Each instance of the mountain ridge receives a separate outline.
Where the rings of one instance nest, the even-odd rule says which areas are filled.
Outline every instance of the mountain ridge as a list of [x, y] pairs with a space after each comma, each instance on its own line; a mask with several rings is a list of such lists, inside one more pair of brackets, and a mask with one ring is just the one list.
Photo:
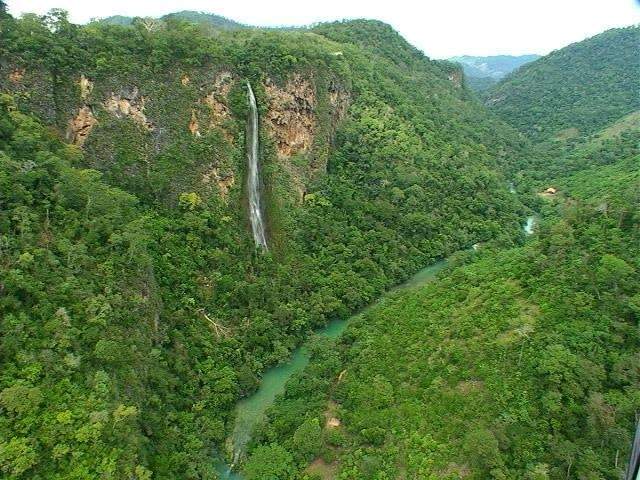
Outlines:
[[[589, 134], [622, 116], [638, 109], [640, 100], [637, 95], [637, 79], [640, 74], [640, 68], [635, 55], [637, 45], [640, 41], [640, 26], [611, 29], [592, 37], [552, 52], [548, 55], [526, 65], [512, 73], [490, 89], [485, 96], [485, 104], [498, 115], [516, 128], [537, 140], [543, 140], [557, 134], [564, 129], [575, 128], [582, 134]], [[607, 91], [605, 86], [611, 86], [614, 90]]]

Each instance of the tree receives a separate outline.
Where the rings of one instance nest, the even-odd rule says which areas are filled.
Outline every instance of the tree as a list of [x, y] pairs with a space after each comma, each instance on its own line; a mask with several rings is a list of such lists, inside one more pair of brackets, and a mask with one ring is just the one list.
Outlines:
[[299, 457], [300, 461], [310, 461], [317, 455], [321, 447], [322, 431], [318, 418], [312, 418], [304, 421], [296, 430], [293, 436], [293, 441], [297, 456]]
[[274, 443], [268, 446], [259, 446], [252, 454], [245, 465], [244, 470], [247, 480], [287, 480], [293, 477], [294, 472], [292, 455], [280, 445]]
[[597, 270], [597, 277], [603, 285], [611, 289], [617, 294], [620, 288], [624, 289], [627, 285], [627, 279], [634, 273], [634, 269], [622, 259], [610, 254], [606, 254], [601, 258], [599, 266]]

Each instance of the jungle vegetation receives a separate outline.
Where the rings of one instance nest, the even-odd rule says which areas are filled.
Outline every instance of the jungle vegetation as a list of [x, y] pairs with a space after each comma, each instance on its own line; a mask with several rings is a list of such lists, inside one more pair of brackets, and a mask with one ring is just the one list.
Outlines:
[[[315, 341], [311, 366], [291, 383], [256, 434], [244, 468], [248, 480], [312, 477], [310, 462], [335, 470], [336, 478], [438, 478], [471, 475], [475, 478], [614, 478], [622, 467], [634, 411], [638, 411], [638, 302], [637, 131], [614, 123], [627, 110], [612, 99], [613, 110], [570, 125], [547, 112], [541, 132], [577, 126], [580, 133], [542, 142], [511, 115], [488, 111], [466, 87], [459, 66], [427, 58], [382, 21], [354, 20], [291, 30], [228, 27], [203, 20], [201, 14], [72, 25], [63, 10], [13, 19], [0, 4], [0, 477], [10, 479], [213, 479], [213, 449], [224, 450], [237, 400], [255, 391], [266, 368], [286, 360], [292, 350], [329, 321], [349, 317], [421, 268], [481, 241], [486, 246], [476, 254], [459, 254], [441, 279], [423, 288], [393, 295], [360, 318], [336, 345]], [[283, 159], [264, 119], [269, 113], [268, 84], [283, 88], [298, 75], [313, 84], [314, 139], [308, 150]], [[257, 254], [248, 228], [243, 188], [246, 106], [245, 80], [252, 83], [261, 111], [261, 153], [271, 251]], [[203, 99], [221, 72], [232, 78], [224, 105], [229, 114], [222, 124], [214, 124]], [[82, 145], [72, 143], [68, 125], [83, 110], [97, 120]], [[112, 98], [140, 103], [144, 117], [112, 114], [106, 103]], [[544, 217], [534, 241], [526, 242], [520, 224], [533, 207]], [[614, 100], [628, 88], [627, 71], [602, 77]], [[551, 204], [535, 193], [553, 179], [564, 192]], [[227, 191], [209, 179], [214, 171], [235, 179]], [[346, 99], [344, 115], [336, 116], [329, 107], [334, 96]], [[325, 427], [327, 408], [343, 421], [338, 430]], [[192, 118], [201, 120], [199, 136], [188, 129]], [[514, 180], [520, 194], [509, 193], [508, 181]], [[627, 55], [616, 50], [616, 66]], [[636, 34], [632, 28], [610, 36]]]

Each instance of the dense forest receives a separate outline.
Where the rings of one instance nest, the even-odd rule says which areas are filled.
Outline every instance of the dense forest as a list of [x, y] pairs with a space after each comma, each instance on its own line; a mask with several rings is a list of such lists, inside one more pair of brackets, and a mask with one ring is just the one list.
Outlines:
[[[256, 432], [240, 467], [247, 480], [434, 478], [614, 478], [624, 467], [638, 398], [638, 134], [637, 106], [622, 107], [634, 66], [622, 67], [637, 28], [604, 33], [617, 46], [609, 75], [594, 76], [598, 91], [611, 91], [605, 114], [592, 100], [592, 117], [576, 110], [573, 124], [556, 119], [559, 105], [542, 113], [535, 133], [496, 104], [490, 112], [468, 88], [459, 64], [429, 59], [385, 23], [369, 20], [342, 21], [295, 29], [254, 29], [215, 15], [183, 11], [157, 19], [116, 17], [75, 26], [62, 10], [13, 18], [0, 3], [0, 479], [216, 479], [214, 452], [225, 456], [238, 400], [255, 393], [267, 368], [287, 360], [296, 347], [311, 338], [312, 363], [291, 381]], [[260, 152], [269, 251], [256, 251], [249, 226], [244, 179], [248, 81], [256, 95], [260, 120]], [[419, 270], [453, 253], [449, 268], [430, 285], [392, 294], [359, 316], [337, 343], [313, 337], [314, 330], [355, 314]], [[580, 44], [570, 47], [561, 69], [586, 70]], [[535, 210], [542, 219], [534, 239], [526, 240], [520, 224]], [[553, 60], [558, 51], [527, 66], [495, 87], [506, 91], [522, 71]], [[552, 199], [536, 194], [551, 184], [560, 190]], [[518, 103], [534, 96], [520, 85]], [[572, 127], [579, 131], [554, 138], [552, 133]]]
[[[46, 16], [2, 17], [0, 48], [2, 181], [0, 222], [2, 245], [0, 420], [0, 467], [7, 478], [213, 478], [212, 449], [221, 447], [233, 424], [232, 411], [237, 399], [254, 391], [265, 368], [283, 360], [310, 331], [332, 319], [346, 317], [425, 265], [473, 243], [496, 238], [508, 244], [520, 237], [519, 223], [525, 209], [509, 191], [501, 169], [521, 156], [525, 142], [509, 127], [487, 114], [452, 76], [451, 65], [427, 60], [384, 23], [364, 21], [323, 25], [312, 31], [218, 30], [172, 18], [161, 21], [137, 20], [126, 26], [97, 22], [82, 27], [69, 23], [63, 11], [53, 11]], [[243, 204], [245, 79], [253, 83], [262, 116], [261, 141], [271, 252], [255, 255]], [[282, 118], [298, 130], [280, 132]], [[307, 144], [297, 151], [291, 133]]]
[[[248, 478], [363, 479], [409, 478], [432, 479], [619, 479], [624, 472], [640, 405], [640, 338], [638, 331], [640, 289], [640, 127], [638, 110], [622, 117], [621, 109], [613, 121], [598, 117], [598, 129], [586, 135], [577, 132], [539, 141], [537, 133], [513, 176], [517, 191], [535, 193], [553, 186], [557, 193], [525, 196], [527, 202], [540, 213], [534, 238], [512, 249], [489, 242], [476, 251], [456, 254], [433, 283], [391, 293], [354, 319], [337, 343], [319, 337], [310, 344], [311, 364], [300, 374], [293, 377], [255, 434], [246, 466]], [[585, 68], [584, 75], [593, 76], [579, 55], [568, 52], [564, 69]], [[617, 91], [618, 77], [597, 84], [601, 91]], [[540, 112], [540, 124], [552, 125], [556, 111]], [[511, 77], [497, 88], [509, 88]], [[555, 53], [538, 61], [545, 64]], [[580, 52], [584, 45], [570, 46]]]
[[[269, 412], [267, 421], [258, 429], [248, 467], [255, 479], [268, 479], [271, 472], [283, 472], [264, 460], [281, 451], [288, 452], [288, 468], [306, 478], [375, 479], [383, 478], [488, 479], [620, 478], [625, 468], [640, 401], [640, 384], [638, 319], [640, 315], [640, 149], [634, 140], [629, 155], [601, 166], [589, 165], [586, 156], [584, 168], [557, 181], [564, 193], [539, 207], [545, 219], [526, 246], [506, 250], [489, 245], [476, 252], [459, 254], [434, 283], [390, 295], [354, 320], [337, 345], [318, 340], [312, 347], [312, 365], [290, 381], [284, 394]], [[577, 151], [572, 160], [585, 152]]]

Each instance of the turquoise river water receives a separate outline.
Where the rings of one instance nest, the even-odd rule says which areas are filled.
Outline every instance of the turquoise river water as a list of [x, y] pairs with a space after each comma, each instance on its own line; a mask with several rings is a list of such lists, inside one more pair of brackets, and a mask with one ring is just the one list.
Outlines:
[[[215, 468], [221, 480], [243, 480], [243, 475], [232, 470], [233, 464], [237, 462], [250, 438], [254, 428], [263, 418], [266, 411], [273, 403], [277, 395], [282, 393], [288, 379], [296, 373], [302, 371], [309, 362], [309, 352], [303, 344], [293, 352], [291, 357], [287, 362], [270, 368], [262, 377], [259, 389], [253, 394], [239, 401], [236, 407], [236, 420], [231, 438], [234, 454], [233, 462], [231, 466], [226, 459], [219, 455], [215, 459]], [[390, 292], [405, 288], [413, 287], [429, 283], [448, 263], [448, 259], [443, 259], [419, 271], [405, 282], [390, 290]], [[315, 332], [317, 335], [329, 338], [338, 338], [356, 315], [343, 320], [332, 321], [325, 327]], [[534, 217], [528, 217], [523, 228], [526, 234], [532, 234], [535, 222]], [[367, 308], [369, 308], [384, 299], [387, 293]]]

